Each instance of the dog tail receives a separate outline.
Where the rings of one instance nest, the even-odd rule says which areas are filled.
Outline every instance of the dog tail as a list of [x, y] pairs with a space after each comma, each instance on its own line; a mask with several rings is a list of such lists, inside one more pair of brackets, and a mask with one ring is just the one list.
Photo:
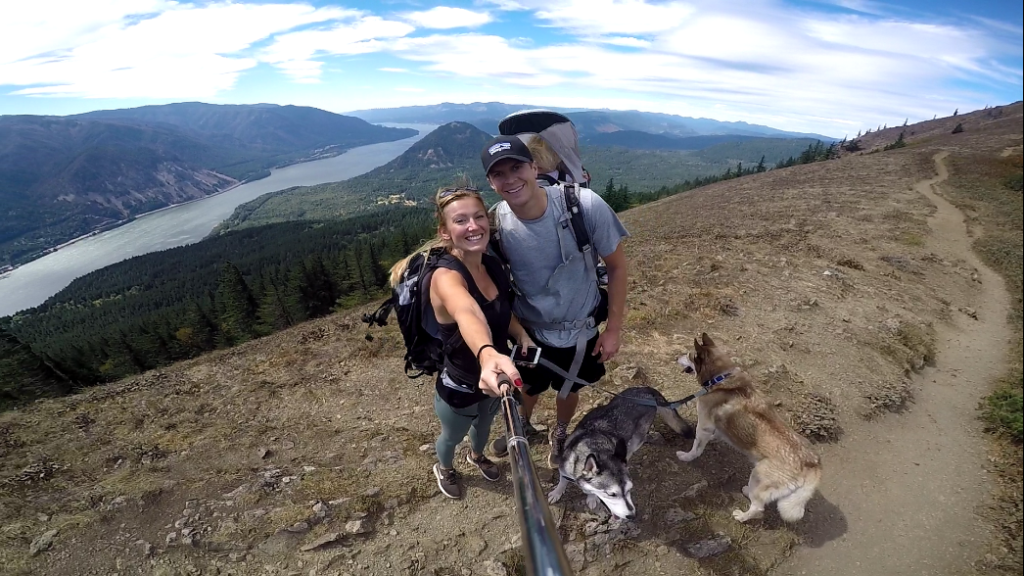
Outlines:
[[695, 438], [695, 428], [693, 424], [684, 419], [673, 409], [667, 406], [659, 406], [656, 411], [661, 418], [672, 430], [686, 439], [691, 439]]
[[820, 479], [820, 468], [815, 467], [807, 470], [803, 484], [794, 490], [783, 496], [777, 501], [777, 505], [780, 516], [783, 520], [790, 523], [799, 521], [803, 518], [807, 502], [813, 497]]

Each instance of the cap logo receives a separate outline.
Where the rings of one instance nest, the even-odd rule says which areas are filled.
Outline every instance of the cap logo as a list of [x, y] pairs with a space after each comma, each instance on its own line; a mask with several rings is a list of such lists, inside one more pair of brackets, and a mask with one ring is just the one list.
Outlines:
[[493, 156], [495, 154], [501, 151], [507, 150], [511, 150], [511, 143], [507, 142], [502, 142], [494, 145], [488, 148], [488, 153]]

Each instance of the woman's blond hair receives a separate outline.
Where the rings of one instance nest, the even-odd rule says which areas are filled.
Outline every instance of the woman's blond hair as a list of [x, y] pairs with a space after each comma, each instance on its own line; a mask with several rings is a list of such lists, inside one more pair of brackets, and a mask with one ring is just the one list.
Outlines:
[[562, 161], [558, 155], [544, 139], [538, 135], [534, 135], [528, 139], [527, 146], [533, 158], [539, 173], [547, 173], [557, 170]]
[[397, 287], [412, 258], [418, 254], [426, 254], [436, 248], [442, 248], [449, 252], [452, 248], [451, 241], [443, 238], [439, 232], [444, 223], [444, 209], [454, 201], [466, 198], [476, 198], [486, 208], [484, 200], [478, 189], [472, 186], [468, 178], [462, 177], [452, 186], [439, 188], [436, 193], [434, 202], [436, 207], [435, 214], [438, 227], [438, 231], [434, 238], [427, 241], [413, 253], [395, 263], [390, 270], [390, 284], [392, 288]]

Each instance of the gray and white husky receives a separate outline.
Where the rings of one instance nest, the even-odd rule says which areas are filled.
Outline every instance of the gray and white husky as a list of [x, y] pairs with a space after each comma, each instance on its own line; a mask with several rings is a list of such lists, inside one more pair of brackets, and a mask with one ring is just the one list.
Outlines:
[[682, 418], [670, 407], [661, 393], [650, 387], [632, 387], [623, 391], [607, 404], [593, 408], [583, 417], [566, 440], [562, 452], [558, 457], [559, 483], [548, 495], [549, 504], [558, 502], [570, 482], [575, 482], [587, 495], [587, 504], [592, 509], [596, 508], [598, 500], [602, 501], [613, 515], [621, 519], [634, 519], [636, 512], [631, 496], [632, 484], [628, 472], [628, 460], [644, 443], [656, 415], [660, 416], [673, 431], [689, 438], [694, 438], [694, 427]]

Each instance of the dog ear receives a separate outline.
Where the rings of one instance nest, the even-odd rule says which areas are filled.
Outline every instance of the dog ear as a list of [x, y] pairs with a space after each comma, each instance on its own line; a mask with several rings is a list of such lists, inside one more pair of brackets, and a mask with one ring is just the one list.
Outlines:
[[598, 471], [597, 466], [597, 460], [593, 454], [589, 454], [586, 458], [583, 469], [583, 475], [590, 476], [596, 475]]
[[698, 355], [699, 356], [702, 352], [703, 351], [703, 347], [701, 343], [695, 338], [693, 342], [694, 346], [694, 350], [697, 356]]
[[715, 347], [716, 345], [709, 335], [705, 331], [701, 337], [703, 341], [703, 345], [706, 347]]

